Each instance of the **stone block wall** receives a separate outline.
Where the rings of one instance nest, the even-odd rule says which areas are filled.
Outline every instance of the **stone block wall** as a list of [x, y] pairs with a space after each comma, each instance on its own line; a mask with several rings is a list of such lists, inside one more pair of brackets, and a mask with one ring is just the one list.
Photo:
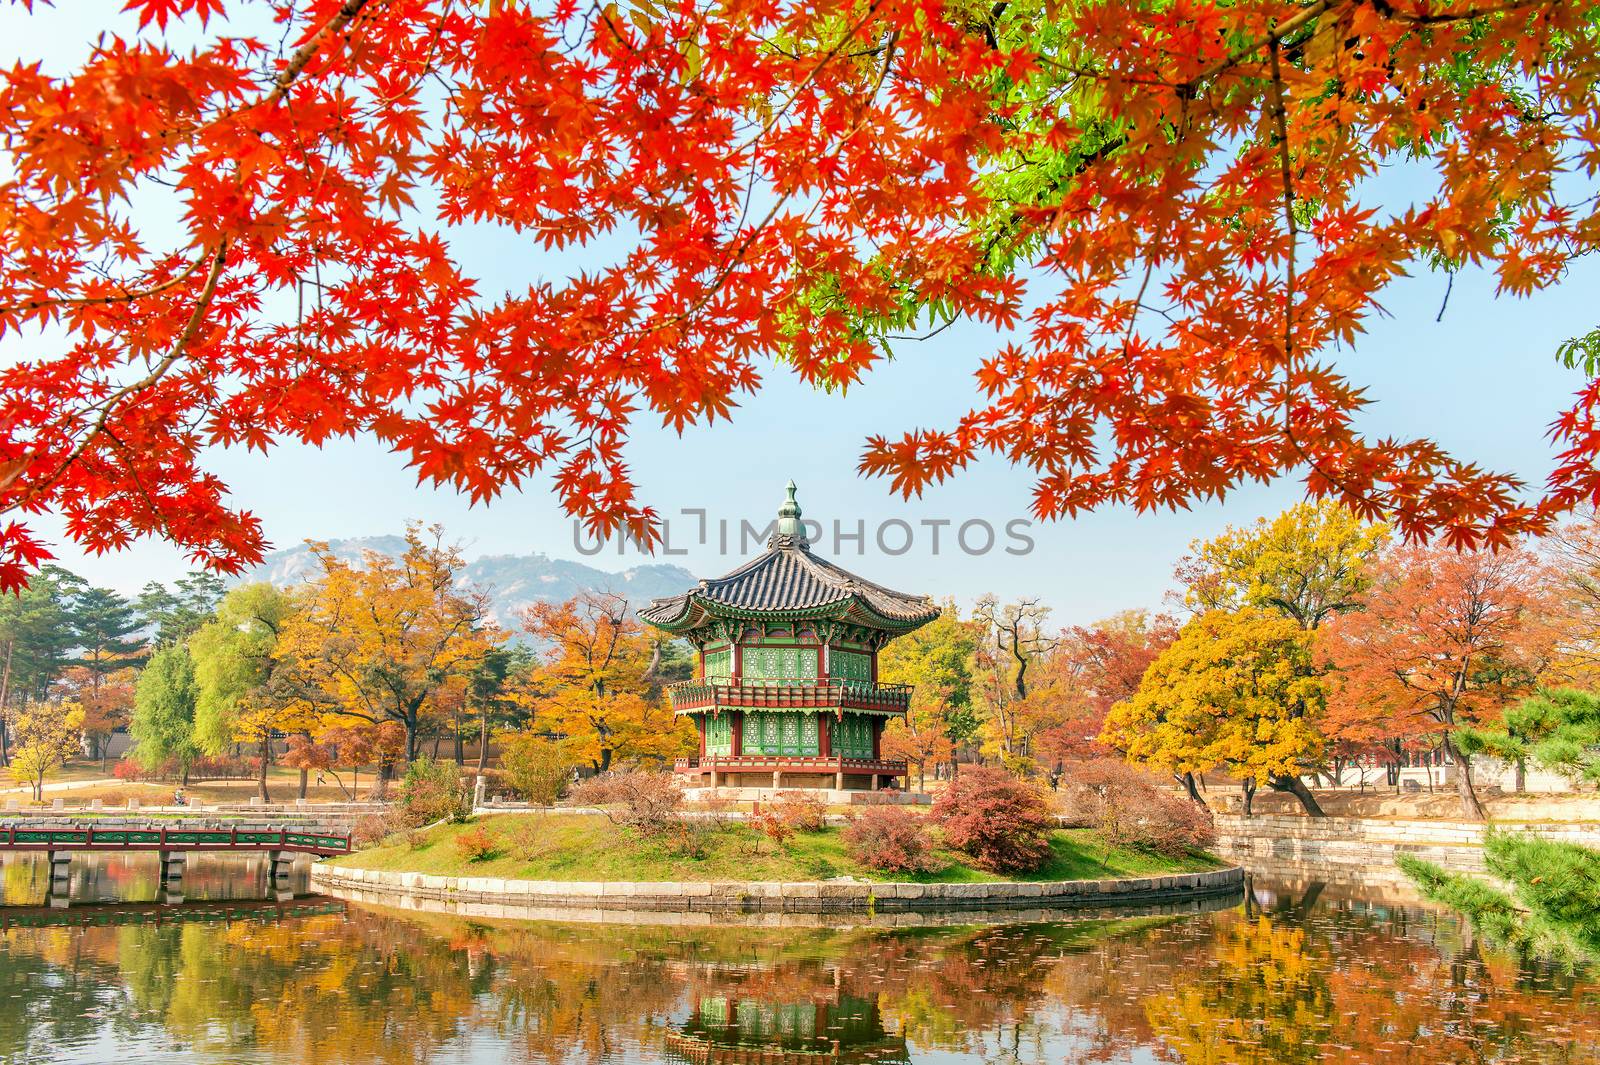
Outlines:
[[[1487, 827], [1477, 822], [1334, 817], [1317, 818], [1289, 815], [1260, 815], [1248, 818], [1231, 814], [1216, 814], [1217, 854], [1255, 872], [1340, 881], [1357, 874], [1373, 885], [1409, 883], [1395, 864], [1395, 854], [1407, 853], [1461, 873], [1483, 873], [1484, 867], [1481, 845]], [[1496, 828], [1600, 848], [1600, 822], [1496, 822]]]

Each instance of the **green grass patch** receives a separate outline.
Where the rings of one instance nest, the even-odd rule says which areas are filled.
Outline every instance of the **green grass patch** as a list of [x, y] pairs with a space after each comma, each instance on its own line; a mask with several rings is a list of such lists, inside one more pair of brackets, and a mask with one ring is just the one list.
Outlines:
[[[1118, 878], [1205, 871], [1221, 867], [1211, 855], [1195, 854], [1176, 859], [1137, 850], [1109, 848], [1091, 830], [1063, 830], [1052, 834], [1050, 860], [1035, 873], [1001, 876], [972, 867], [959, 852], [938, 851], [945, 868], [936, 874], [888, 875], [859, 865], [846, 854], [839, 828], [797, 833], [784, 844], [775, 844], [744, 823], [727, 824], [710, 835], [701, 858], [688, 856], [669, 839], [648, 838], [597, 815], [506, 814], [479, 818], [472, 825], [446, 824], [415, 835], [416, 847], [406, 835], [393, 837], [378, 846], [330, 861], [336, 866], [445, 875], [581, 881], [805, 881], [847, 876], [874, 881], [910, 880], [942, 883], [1017, 880], [1037, 881]], [[465, 858], [455, 844], [456, 836], [480, 826], [503, 841], [493, 856], [475, 862]]]

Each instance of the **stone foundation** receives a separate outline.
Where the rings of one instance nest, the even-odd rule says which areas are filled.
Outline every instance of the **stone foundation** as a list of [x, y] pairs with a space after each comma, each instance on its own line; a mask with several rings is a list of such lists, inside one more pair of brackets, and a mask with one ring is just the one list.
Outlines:
[[803, 788], [789, 785], [789, 776], [785, 774], [785, 787], [776, 790], [770, 786], [770, 774], [766, 774], [767, 786], [722, 786], [717, 788], [693, 787], [685, 789], [685, 800], [692, 803], [718, 800], [740, 802], [768, 802], [785, 792], [803, 790], [830, 805], [931, 805], [932, 797], [925, 793], [894, 790], [837, 790], [830, 787]]
[[734, 913], [859, 913], [961, 910], [1062, 909], [1113, 904], [1157, 902], [1238, 895], [1243, 890], [1244, 870], [1234, 867], [1210, 872], [1114, 880], [948, 884], [876, 883], [849, 881], [793, 882], [573, 882], [437, 876], [418, 873], [368, 870], [322, 865], [312, 867], [311, 888], [338, 895], [351, 891], [370, 896], [560, 909]]
[[[1481, 874], [1485, 871], [1481, 847], [1486, 825], [1467, 821], [1261, 815], [1250, 817], [1221, 813], [1214, 815], [1218, 836], [1215, 853], [1249, 868], [1252, 872], [1338, 883], [1356, 878], [1364, 883], [1405, 889], [1410, 882], [1394, 863], [1396, 854], [1409, 854], [1455, 872]], [[1600, 848], [1600, 822], [1495, 822], [1497, 829]]]

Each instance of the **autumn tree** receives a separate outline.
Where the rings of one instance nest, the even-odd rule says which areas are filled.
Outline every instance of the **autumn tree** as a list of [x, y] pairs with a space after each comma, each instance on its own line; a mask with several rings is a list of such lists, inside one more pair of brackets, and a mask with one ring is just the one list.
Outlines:
[[882, 749], [885, 758], [902, 759], [916, 766], [920, 781], [925, 784], [927, 764], [954, 760], [958, 745], [967, 742], [976, 733], [978, 723], [974, 709], [973, 674], [977, 632], [972, 622], [962, 620], [954, 603], [946, 603], [938, 619], [888, 644], [879, 655], [878, 677], [881, 682], [912, 684], [911, 702], [906, 718], [893, 721], [883, 732]]
[[273, 739], [293, 731], [308, 732], [316, 718], [316, 706], [304, 688], [298, 671], [278, 654], [278, 643], [296, 608], [291, 594], [266, 583], [251, 583], [232, 590], [218, 605], [214, 616], [189, 637], [187, 644], [194, 666], [197, 694], [195, 718], [196, 742], [209, 754], [222, 754], [239, 742], [255, 744], [259, 755], [258, 794], [264, 801], [270, 799], [266, 778]]
[[1142, 610], [1128, 610], [1085, 626], [1074, 626], [1064, 631], [1056, 651], [1071, 679], [1072, 694], [1062, 702], [1066, 711], [1058, 722], [1043, 729], [1035, 740], [1040, 756], [1058, 769], [1068, 762], [1104, 756], [1107, 748], [1098, 740], [1112, 706], [1135, 695], [1148, 667], [1178, 636], [1176, 619]]
[[30, 786], [34, 802], [42, 801], [44, 782], [77, 750], [77, 739], [83, 728], [83, 708], [74, 702], [53, 700], [39, 702], [18, 716], [14, 726], [16, 748], [13, 754], [10, 769], [15, 779]]
[[1251, 607], [1278, 612], [1308, 631], [1339, 615], [1360, 608], [1362, 595], [1370, 580], [1370, 564], [1389, 537], [1385, 526], [1369, 524], [1335, 501], [1302, 502], [1271, 518], [1262, 517], [1246, 528], [1230, 527], [1214, 539], [1192, 542], [1189, 555], [1179, 561], [1175, 575], [1183, 589], [1183, 602], [1198, 613]]
[[652, 640], [629, 614], [627, 599], [611, 593], [589, 592], [559, 604], [534, 603], [524, 615], [524, 631], [547, 647], [543, 665], [530, 679], [535, 720], [542, 728], [563, 738], [570, 758], [587, 763], [598, 772], [607, 772], [615, 761], [664, 763], [692, 749], [695, 734], [687, 721], [674, 718], [670, 705], [651, 693], [648, 673], [653, 659]]
[[[867, 441], [861, 466], [909, 494], [994, 454], [1037, 473], [1032, 504], [1046, 518], [1111, 504], [1171, 508], [1276, 475], [1303, 475], [1310, 491], [1459, 544], [1503, 544], [1598, 494], [1600, 375], [1554, 422], [1560, 458], [1542, 499], [1423, 440], [1369, 439], [1359, 430], [1364, 388], [1330, 367], [1329, 350], [1355, 341], [1392, 282], [1418, 267], [1485, 269], [1512, 296], [1547, 288], [1600, 243], [1595, 204], [1561, 183], [1590, 166], [1600, 45], [1586, 6], [1538, 0], [1377, 3], [1196, 0], [1177, 22], [1161, 4], [939, 6], [884, 0], [823, 6], [767, 0], [722, 7], [651, 5], [621, 18], [609, 6], [410, 0], [281, 0], [257, 24], [244, 0], [131, 0], [109, 46], [61, 73], [25, 57], [3, 76], [4, 138], [14, 156], [0, 231], [0, 332], [20, 334], [29, 354], [0, 373], [0, 587], [15, 588], [49, 553], [28, 518], [50, 510], [92, 551], [159, 533], [223, 570], [258, 559], [262, 530], [205, 468], [206, 448], [371, 433], [433, 481], [481, 499], [546, 470], [568, 510], [596, 530], [653, 526], [621, 456], [635, 417], [681, 426], [726, 416], [774, 359], [820, 386], [856, 381], [894, 345], [963, 317], [1018, 333], [980, 361], [973, 409], [950, 425]], [[608, 251], [604, 267], [510, 292], [480, 284], [442, 230], [493, 225], [571, 257]], [[1394, 166], [1414, 174], [1406, 202], [1370, 175]], [[1560, 352], [1575, 366], [1593, 361], [1600, 341], [1586, 334]]]
[[406, 532], [407, 549], [399, 559], [368, 551], [356, 566], [330, 553], [326, 544], [312, 544], [322, 572], [300, 595], [296, 610], [282, 626], [272, 655], [291, 670], [298, 689], [324, 713], [379, 724], [393, 721], [405, 730], [404, 759], [408, 762], [417, 756], [420, 731], [441, 692], [470, 675], [482, 662], [499, 635], [485, 627], [487, 600], [482, 593], [457, 589], [456, 580], [463, 561], [458, 551], [444, 543], [442, 529], [411, 525]]
[[1250, 606], [1237, 611], [1213, 610], [1192, 620], [1150, 667], [1134, 697], [1112, 707], [1101, 740], [1133, 762], [1181, 778], [1221, 767], [1245, 780], [1247, 805], [1255, 787], [1265, 786], [1294, 795], [1311, 816], [1322, 816], [1322, 810], [1301, 779], [1321, 759], [1323, 739], [1316, 725], [1327, 701], [1322, 671], [1313, 659], [1310, 635], [1291, 620]]
[[972, 619], [979, 634], [975, 645], [975, 675], [985, 711], [984, 727], [988, 746], [1015, 770], [1031, 764], [1032, 740], [1043, 708], [1054, 703], [1047, 679], [1040, 676], [1043, 662], [1056, 644], [1056, 637], [1045, 628], [1051, 609], [1036, 598], [1026, 598], [1002, 605], [994, 595], [979, 598]]
[[92, 758], [101, 758], [113, 733], [128, 724], [134, 701], [134, 689], [138, 673], [136, 669], [127, 666], [109, 673], [83, 666], [70, 666], [65, 669], [51, 690], [61, 697], [78, 705], [82, 711], [82, 734], [85, 752]]
[[1338, 671], [1332, 699], [1353, 720], [1378, 716], [1394, 734], [1432, 736], [1456, 767], [1455, 778], [1464, 813], [1482, 821], [1486, 815], [1473, 784], [1470, 757], [1455, 743], [1454, 731], [1463, 726], [1495, 722], [1505, 706], [1530, 690], [1550, 654], [1554, 636], [1546, 622], [1552, 606], [1548, 576], [1535, 557], [1522, 549], [1461, 553], [1442, 547], [1409, 546], [1389, 551], [1378, 565], [1362, 611], [1345, 615], [1326, 631], [1324, 645], [1328, 659]]

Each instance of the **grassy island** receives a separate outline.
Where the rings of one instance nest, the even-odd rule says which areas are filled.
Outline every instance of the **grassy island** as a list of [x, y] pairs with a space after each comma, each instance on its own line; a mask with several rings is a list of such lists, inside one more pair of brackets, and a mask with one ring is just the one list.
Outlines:
[[[1208, 871], [1223, 865], [1206, 853], [1173, 858], [1138, 850], [1107, 846], [1094, 831], [1074, 829], [1052, 833], [1050, 859], [1033, 873], [1001, 876], [976, 868], [959, 852], [940, 850], [941, 871], [927, 874], [887, 874], [860, 865], [847, 855], [838, 827], [797, 833], [781, 844], [769, 840], [751, 825], [731, 822], [712, 834], [699, 857], [690, 856], [670, 840], [646, 837], [598, 815], [509, 814], [478, 818], [471, 824], [446, 824], [413, 834], [391, 837], [381, 845], [330, 861], [335, 866], [451, 876], [475, 876], [538, 880], [667, 882], [674, 881], [806, 881], [845, 877], [877, 881], [915, 881], [935, 883], [1066, 880], [1134, 877]], [[498, 837], [495, 851], [487, 857], [469, 859], [455, 841], [463, 834], [482, 830]]]

